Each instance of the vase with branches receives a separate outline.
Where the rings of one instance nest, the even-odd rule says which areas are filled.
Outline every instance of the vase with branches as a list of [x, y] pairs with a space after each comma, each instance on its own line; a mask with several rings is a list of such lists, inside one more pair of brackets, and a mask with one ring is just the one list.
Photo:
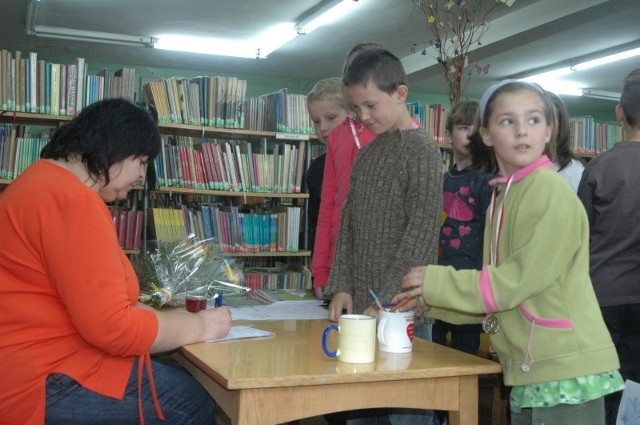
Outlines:
[[488, 30], [491, 18], [496, 9], [502, 6], [511, 7], [516, 0], [413, 0], [416, 5], [424, 14], [429, 32], [433, 36], [431, 44], [436, 51], [438, 63], [443, 67], [445, 81], [448, 87], [448, 94], [452, 105], [457, 103], [461, 98], [469, 82], [469, 78], [464, 78], [464, 71], [468, 65], [468, 54], [472, 48], [481, 46], [481, 39]]

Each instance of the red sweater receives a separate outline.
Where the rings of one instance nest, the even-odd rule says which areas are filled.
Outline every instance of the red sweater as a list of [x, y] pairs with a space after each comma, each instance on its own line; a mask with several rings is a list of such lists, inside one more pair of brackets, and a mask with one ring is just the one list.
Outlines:
[[158, 332], [158, 321], [154, 312], [136, 307], [139, 291], [137, 278], [131, 265], [119, 246], [111, 215], [102, 199], [70, 172], [45, 160], [40, 160], [25, 171], [0, 194], [0, 298], [3, 302], [0, 318], [0, 363], [3, 371], [0, 380], [0, 424], [43, 424], [45, 411], [45, 383], [47, 375], [57, 372], [70, 376], [87, 389], [121, 400], [130, 375], [134, 359], [140, 355], [146, 358]]
[[333, 258], [335, 244], [340, 221], [342, 208], [347, 196], [352, 167], [359, 150], [351, 128], [350, 122], [354, 122], [354, 126], [361, 148], [375, 139], [376, 135], [359, 122], [347, 117], [344, 122], [334, 129], [330, 134], [328, 139], [320, 208], [316, 230], [316, 236], [311, 264], [311, 268], [314, 279], [314, 287], [322, 287], [326, 286]]

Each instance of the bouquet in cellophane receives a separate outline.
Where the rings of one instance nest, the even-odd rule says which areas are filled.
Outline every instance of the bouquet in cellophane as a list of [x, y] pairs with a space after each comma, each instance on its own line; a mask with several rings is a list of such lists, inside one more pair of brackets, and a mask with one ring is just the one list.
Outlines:
[[140, 301], [156, 308], [166, 306], [185, 306], [185, 295], [189, 292], [197, 290], [205, 294], [208, 300], [213, 300], [228, 295], [233, 295], [249, 291], [245, 284], [245, 279], [240, 267], [234, 259], [222, 254], [217, 243], [212, 239], [201, 240], [192, 233], [186, 239], [176, 242], [166, 242], [158, 243], [155, 251], [145, 256], [132, 260], [140, 281], [141, 290]]

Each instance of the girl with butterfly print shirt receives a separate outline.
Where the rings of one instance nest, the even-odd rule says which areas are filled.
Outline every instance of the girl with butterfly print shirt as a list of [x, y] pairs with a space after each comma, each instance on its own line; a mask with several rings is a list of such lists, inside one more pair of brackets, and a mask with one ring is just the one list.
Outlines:
[[[490, 203], [492, 192], [488, 182], [494, 176], [478, 168], [478, 161], [474, 161], [468, 147], [469, 141], [468, 137], [472, 132], [478, 108], [478, 102], [465, 101], [457, 104], [448, 116], [446, 124], [446, 135], [450, 139], [454, 161], [454, 167], [444, 174], [443, 187], [443, 209], [439, 243], [438, 264], [452, 266], [456, 269], [481, 269], [483, 258], [483, 236], [486, 210]], [[481, 324], [454, 325], [437, 319], [433, 326], [433, 341], [443, 345], [447, 343], [447, 334], [451, 334], [451, 347], [472, 354], [476, 354], [480, 344]]]

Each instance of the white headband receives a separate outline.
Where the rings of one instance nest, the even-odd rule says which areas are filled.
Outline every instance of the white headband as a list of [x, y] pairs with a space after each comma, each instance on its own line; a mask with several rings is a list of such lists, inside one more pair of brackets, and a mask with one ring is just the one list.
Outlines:
[[484, 118], [486, 108], [488, 102], [497, 90], [504, 86], [508, 84], [516, 83], [520, 83], [529, 86], [533, 89], [538, 92], [544, 97], [546, 97], [546, 93], [542, 87], [537, 84], [513, 79], [506, 79], [494, 84], [487, 89], [483, 95], [479, 106], [480, 120], [480, 125], [483, 126], [485, 125]]

